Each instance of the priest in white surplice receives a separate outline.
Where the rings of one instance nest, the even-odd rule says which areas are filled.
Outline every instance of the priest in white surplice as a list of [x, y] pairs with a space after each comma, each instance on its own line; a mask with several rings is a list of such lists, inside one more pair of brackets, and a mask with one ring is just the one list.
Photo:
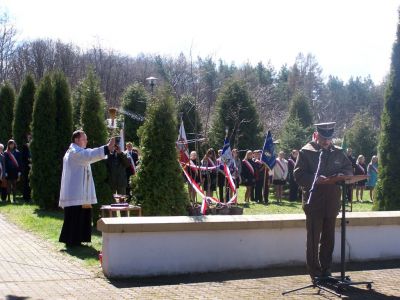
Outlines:
[[63, 167], [59, 202], [59, 206], [64, 209], [64, 221], [60, 236], [59, 241], [66, 244], [67, 247], [74, 246], [78, 246], [83, 242], [91, 242], [91, 211], [92, 205], [97, 203], [95, 188], [90, 164], [106, 158], [106, 157], [114, 147], [115, 142], [115, 138], [111, 138], [108, 144], [97, 148], [90, 149], [86, 149], [88, 140], [85, 132], [81, 130], [76, 130], [72, 136], [72, 142], [63, 159]]

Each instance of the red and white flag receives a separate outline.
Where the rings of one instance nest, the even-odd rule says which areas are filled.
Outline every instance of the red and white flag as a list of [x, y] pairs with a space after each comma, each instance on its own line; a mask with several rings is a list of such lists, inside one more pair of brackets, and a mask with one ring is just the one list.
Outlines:
[[176, 147], [179, 152], [179, 161], [182, 165], [183, 164], [189, 163], [189, 155], [188, 144], [186, 135], [184, 127], [183, 121], [182, 119], [180, 127], [178, 138], [176, 143]]

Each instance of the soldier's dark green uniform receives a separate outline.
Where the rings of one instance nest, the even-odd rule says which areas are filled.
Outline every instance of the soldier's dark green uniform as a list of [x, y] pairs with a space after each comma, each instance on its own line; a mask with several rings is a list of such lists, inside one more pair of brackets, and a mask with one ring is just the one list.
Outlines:
[[[322, 151], [321, 161], [319, 175], [328, 176], [339, 174], [352, 175], [352, 165], [341, 149], [331, 144], [325, 150], [316, 142], [310, 142], [301, 149], [294, 170], [294, 176], [296, 181], [302, 189], [303, 193], [303, 208], [306, 215], [307, 241], [306, 255], [308, 271], [312, 277], [326, 276], [330, 274], [335, 237], [335, 225], [340, 206], [341, 191], [339, 186], [335, 185], [315, 185], [309, 204], [307, 204], [317, 168], [318, 167], [319, 157]], [[333, 129], [332, 132], [327, 134], [328, 140], [332, 139]]]

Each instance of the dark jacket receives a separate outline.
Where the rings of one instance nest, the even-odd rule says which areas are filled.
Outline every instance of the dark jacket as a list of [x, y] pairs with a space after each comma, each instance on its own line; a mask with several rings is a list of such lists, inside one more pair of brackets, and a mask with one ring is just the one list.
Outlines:
[[127, 156], [122, 152], [118, 154], [114, 152], [109, 154], [107, 159], [107, 163], [109, 174], [109, 183], [114, 193], [116, 189], [117, 190], [123, 190], [127, 185], [126, 168], [130, 166], [130, 162]]
[[[303, 193], [303, 207], [306, 214], [316, 212], [328, 217], [336, 216], [340, 207], [340, 187], [334, 184], [330, 185], [315, 185], [310, 204], [307, 204], [309, 194], [315, 175], [318, 166], [319, 156], [322, 150], [318, 144], [314, 142], [310, 142], [301, 149], [295, 165], [294, 176], [296, 181], [302, 189]], [[351, 162], [347, 158], [342, 149], [332, 145], [330, 148], [322, 152], [319, 175], [330, 176], [335, 175], [340, 173], [346, 175], [352, 175], [353, 173]]]
[[20, 152], [17, 150], [10, 151], [13, 155], [17, 163], [17, 165], [15, 165], [10, 155], [9, 155], [7, 151], [4, 152], [5, 164], [5, 168], [6, 178], [10, 180], [14, 180], [17, 179], [20, 174], [21, 170]]

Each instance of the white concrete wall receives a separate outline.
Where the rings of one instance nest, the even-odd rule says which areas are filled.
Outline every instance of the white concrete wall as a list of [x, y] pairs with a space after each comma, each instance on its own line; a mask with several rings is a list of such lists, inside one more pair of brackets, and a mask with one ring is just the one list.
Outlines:
[[[106, 276], [113, 277], [138, 276], [146, 276], [239, 269], [260, 268], [278, 265], [305, 265], [306, 229], [302, 228], [290, 228], [238, 230], [192, 231], [140, 232], [133, 232], [117, 233], [103, 232], [103, 270]], [[347, 259], [360, 261], [364, 260], [400, 258], [400, 225], [386, 225], [384, 226], [348, 226], [346, 246]], [[340, 227], [337, 227], [334, 257], [335, 262], [340, 262]]]

